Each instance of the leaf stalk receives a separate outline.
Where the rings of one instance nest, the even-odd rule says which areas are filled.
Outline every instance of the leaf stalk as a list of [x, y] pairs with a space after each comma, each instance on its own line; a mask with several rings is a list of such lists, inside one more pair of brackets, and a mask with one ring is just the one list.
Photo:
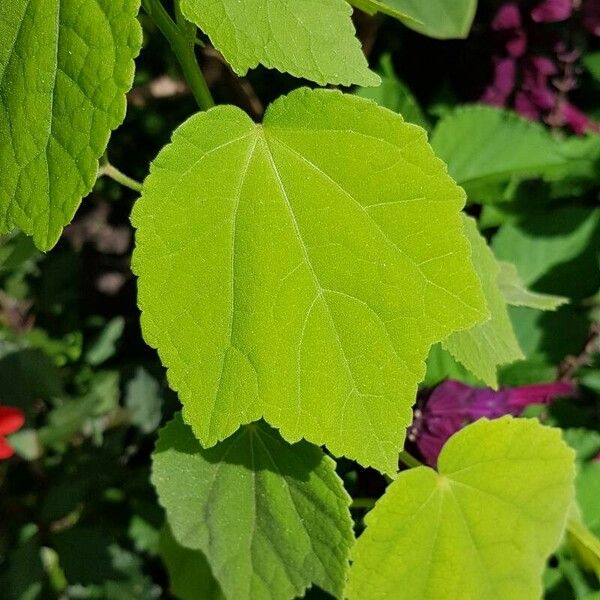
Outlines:
[[196, 40], [196, 28], [185, 20], [180, 11], [178, 2], [175, 3], [177, 23], [173, 20], [159, 0], [143, 0], [143, 8], [153, 21], [169, 43], [181, 67], [184, 76], [201, 110], [207, 110], [215, 105], [210, 90], [198, 63], [195, 52]]
[[126, 175], [110, 163], [107, 161], [99, 167], [98, 177], [106, 176], [120, 184], [136, 192], [141, 193], [143, 188], [143, 184]]

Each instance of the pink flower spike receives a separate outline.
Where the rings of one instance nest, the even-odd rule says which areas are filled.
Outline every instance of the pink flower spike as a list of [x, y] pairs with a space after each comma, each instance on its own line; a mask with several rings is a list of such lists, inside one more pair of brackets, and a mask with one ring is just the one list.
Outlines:
[[600, 37], [600, 0], [584, 0], [582, 8], [583, 22], [583, 26], [591, 33], [596, 36]]
[[526, 118], [533, 120], [537, 120], [541, 117], [541, 112], [528, 95], [523, 92], [519, 91], [515, 96], [515, 108], [517, 112]]
[[505, 106], [507, 101], [514, 89], [516, 78], [516, 65], [514, 59], [510, 58], [495, 59], [494, 81], [487, 87], [482, 96], [482, 101], [495, 106]]
[[516, 3], [510, 2], [501, 6], [494, 17], [491, 25], [493, 30], [501, 31], [520, 28], [522, 23], [520, 10]]
[[582, 134], [589, 130], [597, 132], [600, 131], [600, 123], [597, 123], [590, 119], [586, 114], [569, 102], [563, 102], [560, 107], [560, 115], [564, 123], [571, 128], [574, 133], [578, 134]]
[[572, 0], [542, 0], [531, 12], [531, 16], [534, 21], [540, 23], [548, 23], [564, 21], [571, 16], [573, 9], [573, 4]]
[[508, 406], [518, 414], [525, 408], [532, 404], [546, 404], [559, 397], [567, 397], [572, 396], [576, 393], [576, 389], [573, 384], [566, 382], [558, 382], [554, 383], [528, 385], [507, 389], [508, 397]]
[[512, 36], [507, 40], [505, 45], [507, 53], [512, 57], [518, 58], [524, 55], [527, 49], [527, 36], [524, 30], [516, 30]]

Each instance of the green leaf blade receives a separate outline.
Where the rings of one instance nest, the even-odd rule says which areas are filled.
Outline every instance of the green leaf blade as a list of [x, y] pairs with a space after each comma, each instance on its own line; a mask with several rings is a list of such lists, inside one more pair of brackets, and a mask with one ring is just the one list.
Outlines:
[[516, 266], [509, 262], [499, 261], [500, 271], [498, 278], [498, 285], [507, 303], [516, 306], [524, 306], [541, 310], [548, 310], [552, 311], [569, 302], [568, 298], [560, 296], [539, 293], [531, 291], [525, 287], [519, 276]]
[[573, 496], [574, 454], [561, 440], [559, 431], [543, 427], [536, 421], [507, 417], [493, 421], [481, 420], [457, 433], [445, 445], [438, 462], [439, 474], [425, 466], [401, 473], [366, 518], [367, 528], [355, 546], [346, 596], [351, 600], [367, 597], [373, 600], [392, 598], [413, 598], [434, 599], [446, 597], [533, 600], [541, 596], [541, 576], [547, 557], [559, 543]]
[[[419, 381], [424, 375], [424, 360], [432, 343], [485, 317], [479, 282], [469, 263], [469, 248], [458, 213], [465, 199], [426, 144], [424, 132], [370, 102], [328, 91], [299, 90], [271, 106], [261, 127], [233, 108], [219, 109], [192, 118], [176, 134], [173, 144], [159, 155], [132, 217], [138, 230], [134, 267], [139, 276], [139, 297], [146, 340], [158, 348], [172, 384], [182, 398], [185, 418], [204, 445], [211, 445], [233, 433], [239, 425], [264, 417], [290, 442], [304, 438], [389, 472], [394, 472]], [[193, 211], [183, 206], [192, 197]], [[436, 210], [437, 219], [429, 219], [429, 210]], [[177, 240], [168, 232], [178, 229]]]
[[241, 2], [234, 0], [221, 0], [207, 4], [196, 0], [182, 0], [181, 8], [187, 19], [196, 24], [208, 35], [215, 46], [223, 55], [238, 75], [242, 75], [259, 64], [314, 81], [322, 85], [330, 83], [344, 85], [378, 85], [379, 77], [369, 70], [351, 21], [352, 8], [343, 0], [312, 0], [301, 2], [289, 0], [248, 0]]
[[103, 0], [87, 5], [84, 12], [77, 3], [56, 0], [42, 3], [20, 0], [1, 4], [0, 13], [0, 160], [4, 168], [0, 196], [0, 230], [6, 232], [17, 226], [32, 236], [38, 248], [47, 250], [55, 244], [64, 225], [70, 221], [82, 197], [90, 191], [96, 179], [99, 159], [106, 147], [110, 132], [122, 122], [125, 114], [125, 93], [131, 86], [134, 69], [133, 60], [141, 47], [141, 29], [136, 19], [140, 0]]
[[463, 39], [468, 36], [475, 14], [477, 6], [477, 0], [429, 0], [425, 3], [421, 0], [352, 0], [353, 4], [371, 14], [378, 12], [388, 15], [400, 20], [408, 27], [424, 35], [439, 39]]
[[153, 482], [157, 489], [175, 538], [184, 547], [203, 552], [226, 598], [290, 599], [302, 594], [312, 582], [336, 596], [341, 595], [347, 571], [349, 550], [353, 540], [352, 524], [349, 512], [350, 500], [334, 470], [334, 463], [317, 448], [305, 442], [290, 446], [271, 428], [261, 423], [249, 425], [218, 445], [208, 450], [203, 449], [180, 418], [176, 418], [161, 433], [153, 459]]
[[491, 250], [479, 232], [475, 220], [469, 217], [464, 217], [465, 231], [471, 243], [473, 262], [481, 281], [490, 315], [490, 319], [468, 330], [455, 332], [442, 342], [442, 347], [471, 372], [488, 385], [495, 388], [498, 386], [497, 375], [497, 367], [524, 358], [523, 353], [515, 336], [508, 313], [506, 302], [498, 283], [500, 268]]
[[458, 108], [440, 121], [432, 134], [431, 142], [434, 149], [448, 164], [449, 172], [459, 184], [465, 187], [472, 201], [486, 186], [508, 181], [512, 177], [528, 178], [546, 175], [565, 165], [566, 158], [561, 154], [559, 146], [549, 133], [540, 125], [527, 120], [513, 112], [485, 105], [472, 105]]

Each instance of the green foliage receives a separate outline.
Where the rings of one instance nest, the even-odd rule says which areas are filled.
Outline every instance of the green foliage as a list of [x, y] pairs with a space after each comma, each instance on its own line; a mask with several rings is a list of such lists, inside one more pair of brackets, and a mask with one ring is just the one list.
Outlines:
[[476, 200], [489, 186], [507, 182], [513, 178], [528, 178], [546, 175], [563, 166], [567, 161], [561, 147], [541, 125], [527, 120], [509, 111], [482, 105], [460, 107], [443, 118], [437, 125], [432, 135], [431, 144], [435, 151], [448, 165], [449, 172], [456, 181], [466, 189], [471, 200]]
[[150, 433], [156, 429], [160, 423], [162, 412], [162, 399], [159, 386], [155, 379], [143, 368], [138, 367], [133, 378], [128, 382], [125, 399], [125, 403], [130, 413], [131, 422], [140, 429], [143, 433]]
[[424, 375], [424, 360], [433, 343], [486, 317], [480, 286], [470, 262], [459, 213], [465, 199], [426, 144], [423, 131], [371, 102], [333, 92], [300, 89], [272, 105], [262, 126], [256, 126], [237, 108], [218, 108], [193, 117], [176, 132], [172, 143], [158, 156], [132, 215], [137, 231], [133, 270], [139, 275], [139, 300], [145, 337], [158, 350], [184, 406], [184, 417], [203, 444], [210, 446], [234, 432], [240, 425], [263, 417], [292, 442], [302, 437], [391, 474], [396, 470], [397, 451], [403, 442], [417, 385]]
[[41, 3], [24, 0], [14, 0], [0, 5], [0, 158], [3, 173], [0, 188], [0, 231], [6, 232], [18, 227], [32, 236], [38, 248], [47, 250], [56, 243], [64, 225], [70, 222], [81, 200], [93, 187], [98, 171], [98, 160], [106, 148], [110, 132], [122, 122], [125, 112], [125, 93], [131, 85], [134, 68], [133, 61], [141, 47], [141, 31], [136, 19], [140, 0], [101, 0], [88, 4], [83, 12], [79, 3], [54, 0]]
[[[598, 59], [587, 0], [564, 23], [546, 23], [531, 14], [534, 3], [517, 3], [527, 44], [520, 60], [501, 60], [516, 39], [492, 23], [499, 3], [482, 4], [467, 42], [442, 40], [467, 36], [476, 11], [476, 0], [142, 0], [143, 52], [132, 66], [141, 46], [139, 0], [0, 0], [0, 597], [10, 600], [150, 600], [171, 597], [187, 600], [446, 599], [591, 600], [600, 594], [600, 346], [600, 209], [600, 140], [597, 109]], [[494, 91], [531, 120], [503, 108], [463, 104], [460, 98], [488, 99]], [[524, 418], [474, 421], [480, 415], [495, 416], [525, 405]], [[302, 87], [296, 76], [318, 85], [359, 86], [347, 92]], [[504, 388], [494, 394], [480, 382]]]
[[564, 304], [568, 303], [568, 299], [562, 296], [555, 296], [533, 292], [527, 289], [522, 282], [519, 276], [516, 266], [508, 262], [499, 262], [500, 269], [497, 280], [498, 286], [507, 303], [516, 306], [525, 306], [542, 310], [555, 310]]
[[358, 96], [372, 100], [382, 106], [400, 114], [405, 121], [419, 125], [427, 130], [430, 126], [427, 118], [413, 95], [406, 85], [398, 78], [395, 72], [390, 55], [384, 55], [381, 59], [379, 68], [381, 77], [381, 84], [376, 87], [362, 87], [355, 90]]
[[525, 224], [505, 224], [493, 239], [493, 251], [500, 260], [512, 262], [517, 266], [518, 274], [525, 285], [529, 286], [537, 282], [553, 270], [557, 270], [575, 260], [582, 260], [582, 253], [586, 256], [585, 263], [580, 266], [589, 270], [592, 280], [583, 282], [590, 291], [597, 289], [598, 277], [592, 272], [597, 270], [598, 240], [600, 235], [600, 210], [590, 210], [583, 208], [568, 208], [554, 210], [552, 214], [544, 213], [533, 215]]
[[[353, 538], [348, 496], [334, 471], [334, 462], [315, 447], [305, 442], [290, 446], [271, 428], [261, 423], [249, 425], [211, 449], [203, 449], [179, 416], [162, 430], [153, 459], [153, 479], [175, 539], [185, 548], [202, 551], [225, 598], [293, 599], [313, 583], [339, 597], [345, 582], [349, 551]], [[201, 559], [197, 563], [199, 569], [206, 570]], [[191, 569], [190, 577], [197, 577]]]
[[197, 600], [200, 590], [202, 594], [202, 600], [226, 600], [218, 583], [213, 576], [205, 556], [201, 551], [186, 548], [177, 543], [167, 524], [161, 532], [160, 545], [161, 555], [166, 564], [170, 578], [170, 590], [181, 600]]
[[500, 273], [500, 268], [492, 252], [477, 229], [477, 224], [473, 219], [464, 217], [465, 231], [471, 243], [473, 263], [482, 284], [487, 306], [490, 313], [490, 318], [470, 329], [453, 333], [442, 342], [442, 346], [471, 372], [488, 385], [495, 388], [498, 384], [496, 371], [498, 366], [516, 361], [524, 357], [513, 331], [506, 307], [506, 301], [499, 286], [498, 277]]
[[535, 600], [541, 597], [540, 576], [547, 558], [559, 543], [573, 496], [574, 454], [561, 440], [559, 431], [543, 427], [534, 420], [522, 420], [505, 417], [495, 421], [480, 420], [457, 433], [446, 443], [438, 462], [438, 473], [427, 467], [416, 468], [401, 474], [366, 518], [366, 530], [359, 539], [353, 553], [353, 563], [346, 593], [349, 599], [410, 598], [433, 599], [459, 597], [466, 600], [497, 597], [509, 600]]
[[470, 31], [477, 7], [477, 0], [429, 0], [425, 3], [421, 0], [352, 0], [353, 4], [371, 13], [380, 12], [403, 20], [404, 24], [418, 32], [431, 37], [441, 39], [466, 38]]
[[351, 7], [343, 0], [313, 0], [300, 2], [292, 0], [218, 0], [207, 4], [199, 0], [182, 0], [181, 8], [185, 16], [201, 28], [238, 74], [242, 75], [259, 64], [311, 80], [323, 85], [329, 83], [345, 85], [377, 85], [380, 79], [369, 70], [359, 42], [355, 37], [351, 17]]

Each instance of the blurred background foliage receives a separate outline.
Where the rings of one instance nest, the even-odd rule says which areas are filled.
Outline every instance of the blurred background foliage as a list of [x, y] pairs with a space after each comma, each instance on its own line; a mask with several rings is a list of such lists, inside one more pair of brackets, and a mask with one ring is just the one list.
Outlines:
[[[150, 459], [158, 428], [179, 408], [157, 356], [141, 339], [135, 280], [129, 268], [134, 234], [128, 219], [136, 194], [102, 177], [53, 251], [43, 255], [19, 232], [0, 239], [0, 404], [20, 408], [27, 415], [24, 427], [7, 438], [17, 455], [0, 463], [0, 597], [10, 600], [45, 598], [167, 599], [179, 583], [170, 582], [163, 562], [186, 560], [185, 552], [162, 529], [163, 515], [149, 481]], [[513, 306], [510, 315], [526, 359], [501, 369], [500, 382], [506, 387], [568, 379], [578, 384], [577, 397], [527, 409], [528, 413], [564, 429], [566, 439], [579, 453], [578, 504], [586, 527], [600, 535], [600, 355], [597, 348], [600, 329], [600, 135], [600, 30], [587, 24], [580, 9], [559, 22], [531, 16], [537, 2], [520, 2], [521, 24], [502, 22], [503, 3], [482, 0], [467, 39], [442, 41], [420, 35], [390, 18], [355, 12], [355, 25], [370, 62], [383, 76], [381, 88], [348, 90], [373, 99], [429, 131], [434, 147], [469, 194], [467, 212], [476, 217], [498, 258], [515, 264], [524, 283], [535, 291], [566, 296], [571, 301], [554, 313]], [[142, 181], [149, 164], [177, 126], [197, 109], [165, 40], [142, 13], [145, 37], [124, 125], [113, 135], [108, 152], [111, 163]], [[216, 102], [237, 104], [258, 120], [267, 104], [300, 84], [297, 79], [259, 67], [243, 79], [236, 78], [215, 51], [206, 46], [197, 52]], [[547, 599], [600, 598], [600, 556], [569, 538], [549, 563], [545, 576]], [[386, 483], [377, 473], [341, 459], [337, 468], [353, 498], [380, 496]], [[431, 387], [448, 378], [480, 385], [439, 348], [432, 349], [425, 386]], [[557, 72], [547, 73], [534, 59], [550, 59]], [[353, 512], [359, 532], [364, 514], [358, 502]], [[513, 76], [502, 75], [502, 60], [513, 63]], [[550, 93], [551, 105], [535, 101], [542, 92]], [[481, 102], [510, 110], [471, 108]], [[529, 121], [514, 117], [513, 109], [519, 110]], [[513, 48], [525, 35], [526, 47]]]

